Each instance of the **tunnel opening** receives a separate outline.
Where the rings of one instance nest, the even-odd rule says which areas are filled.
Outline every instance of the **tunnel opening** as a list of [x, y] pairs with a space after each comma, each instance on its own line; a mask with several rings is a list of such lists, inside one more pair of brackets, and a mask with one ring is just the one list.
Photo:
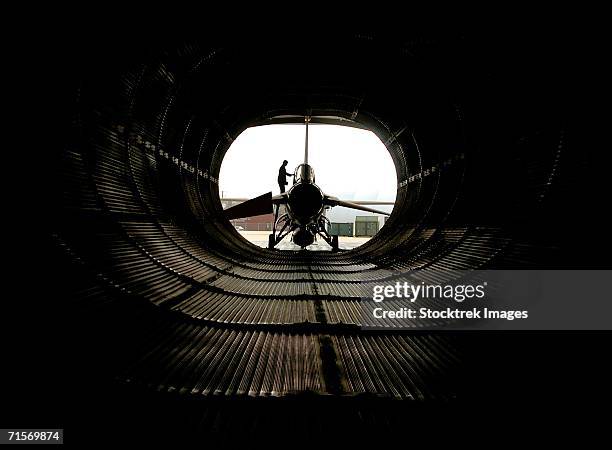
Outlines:
[[[390, 214], [393, 209], [397, 187], [397, 176], [394, 163], [386, 147], [375, 134], [354, 124], [347, 126], [321, 122], [343, 121], [330, 117], [313, 117], [309, 135], [309, 164], [317, 173], [316, 182], [324, 194], [332, 194], [367, 208], [373, 208]], [[220, 199], [225, 210], [269, 190], [274, 196], [280, 193], [277, 181], [278, 167], [285, 158], [289, 159], [297, 172], [304, 157], [304, 126], [296, 124], [274, 124], [245, 129], [232, 143], [222, 161], [219, 177]], [[380, 214], [338, 206], [325, 208], [323, 212], [326, 222], [325, 230], [331, 235], [339, 236], [339, 249], [346, 250], [355, 248], [369, 240], [384, 226], [388, 217]], [[273, 211], [266, 214], [231, 220], [232, 226], [251, 243], [266, 248], [269, 234], [275, 229], [275, 216]], [[293, 241], [293, 234], [289, 232], [276, 248], [295, 251], [301, 249]], [[320, 236], [316, 236], [316, 242], [306, 249], [331, 251], [332, 247]], [[301, 182], [300, 174], [295, 174], [290, 168], [286, 189], [291, 189], [297, 182]], [[288, 211], [282, 205], [280, 217]]]

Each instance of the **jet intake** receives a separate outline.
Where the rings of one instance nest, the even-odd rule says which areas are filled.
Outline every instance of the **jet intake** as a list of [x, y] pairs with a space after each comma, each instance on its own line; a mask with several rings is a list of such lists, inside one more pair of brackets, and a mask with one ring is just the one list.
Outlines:
[[311, 219], [317, 216], [321, 211], [323, 207], [323, 196], [320, 190], [316, 185], [307, 183], [294, 185], [289, 194], [288, 203], [289, 207], [296, 218], [301, 224], [305, 224]]

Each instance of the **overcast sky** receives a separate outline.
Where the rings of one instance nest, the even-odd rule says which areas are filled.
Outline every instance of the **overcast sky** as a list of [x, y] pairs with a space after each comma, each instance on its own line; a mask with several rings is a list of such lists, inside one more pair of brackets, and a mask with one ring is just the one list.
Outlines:
[[[387, 149], [373, 132], [354, 128], [332, 125], [310, 124], [309, 129], [309, 164], [315, 169], [316, 183], [326, 194], [333, 195], [345, 200], [378, 200], [395, 201], [397, 182], [395, 168]], [[286, 124], [255, 127], [245, 130], [230, 147], [223, 160], [219, 176], [220, 190], [223, 197], [251, 198], [270, 191], [275, 195], [280, 192], [276, 181], [279, 167], [284, 159], [288, 160], [288, 172], [292, 173], [295, 167], [303, 162], [305, 125]], [[352, 221], [355, 215], [369, 215], [361, 212], [354, 213], [344, 208], [335, 207], [328, 216], [333, 221]], [[390, 211], [392, 207], [374, 206], [374, 208]], [[293, 178], [288, 178], [289, 188]]]

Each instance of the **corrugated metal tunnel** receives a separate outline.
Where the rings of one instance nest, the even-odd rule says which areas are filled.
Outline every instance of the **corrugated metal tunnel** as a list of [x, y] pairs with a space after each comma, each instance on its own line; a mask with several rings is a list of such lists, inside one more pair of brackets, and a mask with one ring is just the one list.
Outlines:
[[[572, 147], [575, 138], [566, 126], [565, 105], [557, 90], [560, 80], [534, 43], [488, 41], [477, 36], [339, 35], [331, 39], [294, 37], [282, 43], [266, 34], [246, 39], [225, 36], [174, 43], [148, 41], [140, 45], [91, 47], [85, 60], [75, 64], [65, 146], [50, 155], [53, 172], [60, 175], [44, 194], [54, 213], [49, 216], [54, 254], [62, 263], [55, 281], [72, 315], [82, 318], [74, 332], [91, 343], [86, 357], [96, 360], [89, 367], [127, 391], [215, 398], [310, 396], [438, 401], [461, 398], [474, 387], [466, 378], [485, 343], [474, 336], [432, 331], [430, 323], [415, 323], [415, 332], [368, 331], [357, 307], [359, 282], [397, 279], [417, 268], [431, 273], [482, 268], [572, 267], [591, 238], [581, 218], [591, 209], [593, 181], [589, 176], [589, 153]], [[222, 216], [217, 179], [223, 155], [237, 135], [250, 126], [296, 121], [306, 113], [325, 122], [365, 127], [377, 134], [389, 150], [397, 169], [397, 203], [391, 218], [373, 239], [353, 251], [339, 253], [274, 251], [258, 248], [244, 240]]]

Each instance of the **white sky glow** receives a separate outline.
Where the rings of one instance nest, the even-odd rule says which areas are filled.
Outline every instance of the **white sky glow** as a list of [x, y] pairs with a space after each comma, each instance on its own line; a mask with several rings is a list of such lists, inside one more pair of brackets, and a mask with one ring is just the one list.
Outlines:
[[[309, 129], [309, 163], [315, 171], [317, 185], [327, 194], [346, 200], [372, 200], [395, 201], [397, 183], [395, 167], [387, 149], [377, 136], [370, 131], [355, 128], [332, 125], [310, 124]], [[290, 174], [304, 160], [305, 125], [281, 124], [255, 127], [247, 129], [232, 143], [222, 162], [219, 178], [221, 196], [227, 198], [250, 198], [272, 191], [274, 196], [280, 192], [276, 181], [279, 167], [284, 159], [288, 160], [287, 170]], [[335, 207], [328, 216], [333, 221], [353, 221], [355, 215], [370, 215], [367, 213]], [[390, 212], [393, 206], [372, 206]], [[291, 186], [292, 178], [288, 178], [287, 190]]]

